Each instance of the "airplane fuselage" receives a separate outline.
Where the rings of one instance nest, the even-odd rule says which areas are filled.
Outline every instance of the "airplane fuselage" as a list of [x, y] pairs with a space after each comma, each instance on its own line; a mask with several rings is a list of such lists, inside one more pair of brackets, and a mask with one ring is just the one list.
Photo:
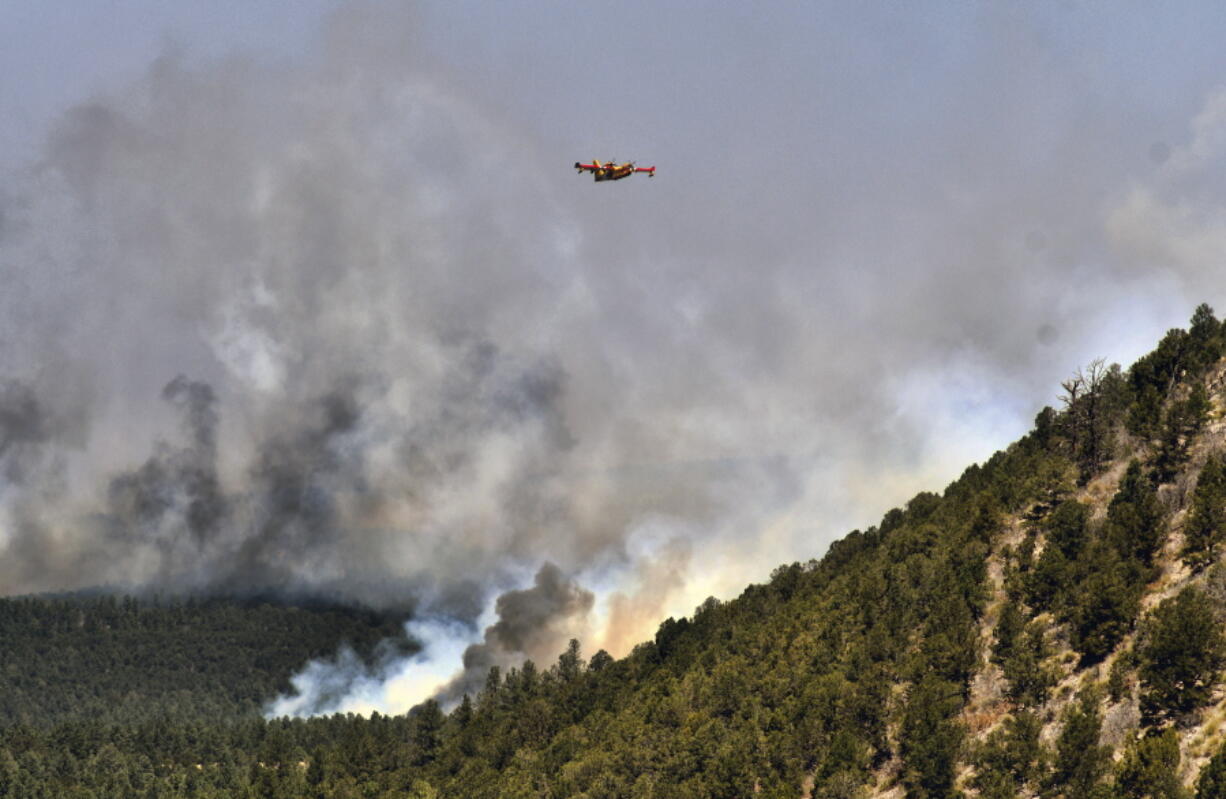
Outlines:
[[621, 164], [611, 163], [602, 163], [598, 160], [590, 164], [575, 162], [575, 168], [581, 173], [585, 171], [591, 171], [596, 182], [622, 179], [636, 172], [645, 172], [650, 176], [654, 176], [655, 167], [637, 167], [631, 162]]

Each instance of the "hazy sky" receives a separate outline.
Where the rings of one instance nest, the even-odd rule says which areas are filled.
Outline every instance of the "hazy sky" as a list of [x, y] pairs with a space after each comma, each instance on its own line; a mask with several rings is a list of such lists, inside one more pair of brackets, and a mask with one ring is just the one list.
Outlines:
[[[830, 541], [923, 490], [936, 490], [1024, 432], [1067, 374], [1098, 356], [1127, 365], [1204, 301], [1226, 311], [1221, 271], [1226, 243], [1226, 8], [1214, 3], [652, 3], [4, 2], [0, 8], [0, 497], [0, 591], [7, 593], [107, 584], [202, 590], [316, 591], [418, 607], [418, 634], [452, 650], [467, 629], [471, 666], [553, 653], [570, 633], [620, 654], [668, 614], [687, 613], [707, 595], [730, 596], [780, 563], [820, 556]], [[659, 173], [599, 186], [569, 167], [588, 158], [637, 159]]]

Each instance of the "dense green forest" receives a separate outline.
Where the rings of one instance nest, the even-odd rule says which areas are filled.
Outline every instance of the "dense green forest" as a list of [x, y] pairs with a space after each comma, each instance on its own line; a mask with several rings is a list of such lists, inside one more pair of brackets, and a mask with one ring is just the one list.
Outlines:
[[708, 600], [689, 617], [665, 620], [655, 635], [620, 661], [573, 643], [554, 663], [490, 671], [484, 689], [447, 712], [431, 701], [405, 716], [262, 720], [253, 712], [305, 660], [345, 638], [369, 653], [388, 620], [272, 607], [141, 605], [130, 600], [19, 599], [0, 603], [4, 684], [0, 694], [0, 797], [760, 797], [1136, 797], [1203, 799], [1226, 797], [1226, 699], [1220, 685], [1224, 664], [1226, 487], [1222, 414], [1225, 328], [1203, 305], [1187, 330], [1176, 329], [1127, 370], [1094, 362], [1065, 381], [1059, 407], [1043, 409], [1030, 433], [937, 493], [922, 493], [869, 529], [850, 532], [819, 560], [786, 565], [730, 602]]
[[317, 603], [297, 606], [253, 600], [133, 598], [110, 595], [0, 598], [0, 725], [24, 724], [42, 727], [83, 718], [115, 724], [138, 723], [157, 715], [197, 721], [257, 716], [270, 696], [290, 690], [289, 677], [311, 658], [330, 656], [343, 644], [369, 660], [390, 646], [412, 647], [402, 631], [403, 615], [379, 613], [351, 606]]

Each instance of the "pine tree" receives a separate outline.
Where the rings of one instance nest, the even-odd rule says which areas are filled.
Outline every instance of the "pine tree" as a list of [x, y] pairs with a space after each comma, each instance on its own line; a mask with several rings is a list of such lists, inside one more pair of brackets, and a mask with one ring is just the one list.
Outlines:
[[1159, 446], [1155, 469], [1158, 482], [1171, 482], [1188, 459], [1188, 450], [1191, 442], [1207, 421], [1210, 404], [1204, 384], [1198, 381], [1192, 387], [1187, 398], [1173, 403], [1167, 411], [1159, 436]]
[[904, 714], [900, 736], [900, 752], [904, 766], [902, 780], [907, 789], [907, 799], [944, 799], [954, 796], [955, 767], [965, 732], [957, 717], [957, 711], [961, 704], [962, 686], [944, 681], [930, 674], [910, 690]]
[[1129, 432], [1146, 442], [1148, 442], [1157, 436], [1162, 415], [1162, 396], [1157, 387], [1147, 383], [1140, 390], [1129, 409], [1126, 421], [1126, 426]]
[[1064, 714], [1062, 729], [1056, 744], [1056, 750], [1048, 785], [1062, 796], [1071, 798], [1088, 796], [1106, 773], [1110, 760], [1110, 750], [1098, 744], [1101, 731], [1101, 716], [1098, 709], [1099, 697], [1096, 690], [1084, 690]]
[[1179, 777], [1180, 754], [1178, 738], [1175, 729], [1167, 729], [1163, 734], [1135, 739], [1125, 753], [1116, 781], [1117, 793], [1129, 799], [1187, 799]]
[[589, 666], [589, 670], [595, 673], [601, 672], [613, 663], [614, 659], [603, 649], [596, 652], [592, 657]]
[[1192, 507], [1184, 528], [1185, 543], [1182, 553], [1183, 560], [1192, 568], [1199, 571], [1216, 559], [1218, 548], [1226, 531], [1226, 465], [1220, 455], [1214, 454], [1209, 456], [1200, 474], [1192, 500]]
[[444, 718], [437, 701], [431, 698], [415, 709], [414, 715], [413, 744], [415, 753], [414, 765], [424, 766], [433, 761], [437, 754], [441, 743], [441, 736], [444, 724]]
[[1076, 589], [1068, 608], [1061, 617], [1070, 624], [1070, 639], [1073, 646], [1082, 656], [1083, 665], [1101, 662], [1133, 628], [1140, 606], [1140, 600], [1144, 586], [1144, 571], [1137, 562], [1123, 559], [1112, 547], [1100, 542], [1090, 547], [1082, 561], [1086, 576]]
[[1066, 500], [1057, 506], [1044, 525], [1049, 546], [1055, 546], [1068, 559], [1072, 560], [1078, 557], [1085, 545], [1090, 509], [1086, 504], [1073, 500]]
[[1023, 574], [1020, 581], [1028, 604], [1037, 612], [1056, 610], [1066, 605], [1074, 577], [1074, 565], [1064, 554], [1059, 547], [1048, 545], [1043, 551], [1034, 567]]
[[1223, 344], [1222, 331], [1222, 324], [1215, 318], [1213, 310], [1208, 304], [1201, 303], [1195, 310], [1190, 322], [1189, 333], [1189, 355], [1190, 367], [1198, 373], [1202, 372], [1221, 357]]
[[1210, 761], [1202, 770], [1197, 780], [1196, 787], [1196, 799], [1226, 799], [1226, 740], [1220, 746]]
[[571, 639], [565, 652], [559, 657], [558, 668], [559, 677], [565, 682], [570, 682], [576, 679], [582, 672], [584, 664], [580, 654], [580, 642], [576, 639]]
[[1040, 738], [1043, 723], [1033, 712], [1023, 711], [1007, 719], [1003, 725], [991, 733], [975, 754], [974, 761], [976, 774], [971, 783], [985, 799], [1012, 799], [1022, 794], [1022, 788], [1039, 776], [1043, 754]]
[[1123, 558], [1136, 560], [1148, 567], [1152, 565], [1153, 558], [1162, 540], [1163, 528], [1163, 511], [1152, 482], [1145, 477], [1140, 462], [1134, 458], [1129, 464], [1116, 494], [1109, 504], [1106, 531], [1107, 538]]
[[1074, 376], [1061, 383], [1066, 393], [1060, 397], [1065, 406], [1064, 423], [1072, 459], [1079, 468], [1079, 482], [1083, 485], [1098, 472], [1109, 458], [1113, 444], [1112, 429], [1125, 401], [1127, 387], [1118, 365], [1106, 366], [1102, 358], [1092, 361], [1084, 370], [1078, 369]]
[[1046, 700], [1049, 690], [1057, 683], [1057, 674], [1044, 663], [1050, 652], [1045, 640], [1043, 624], [1031, 621], [1022, 631], [1010, 656], [1001, 665], [1009, 685], [1007, 695], [1022, 706], [1032, 706], [1040, 704]]
[[1025, 625], [1025, 617], [1018, 603], [1012, 600], [1006, 600], [1003, 605], [994, 632], [995, 642], [992, 652], [991, 662], [1001, 666], [1013, 656], [1018, 639]]
[[1138, 655], [1140, 661], [1141, 705], [1146, 717], [1155, 720], [1180, 716], [1208, 703], [1226, 660], [1226, 644], [1213, 602], [1197, 586], [1191, 586], [1161, 603], [1143, 627]]

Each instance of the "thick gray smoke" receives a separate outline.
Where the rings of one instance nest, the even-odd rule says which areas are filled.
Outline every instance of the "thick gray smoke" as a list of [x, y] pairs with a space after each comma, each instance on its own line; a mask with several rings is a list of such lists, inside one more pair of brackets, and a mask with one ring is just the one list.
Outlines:
[[[558, 654], [571, 634], [621, 655], [665, 616], [765, 577], [778, 562], [819, 556], [832, 538], [941, 483], [1023, 431], [1063, 376], [1096, 355], [1127, 362], [1204, 299], [1220, 307], [1221, 193], [1226, 105], [1219, 94], [1175, 121], [1106, 101], [1086, 107], [1086, 85], [1063, 77], [1027, 18], [987, 12], [966, 23], [982, 42], [961, 53], [969, 63], [936, 76], [924, 31], [884, 26], [885, 47], [847, 48], [868, 28], [840, 16], [807, 33], [779, 18], [780, 47], [727, 37], [711, 63], [718, 13], [644, 32], [624, 66], [629, 84], [653, 88], [622, 108], [561, 69], [531, 84], [422, 51], [421, 21], [395, 5], [346, 4], [304, 56], [274, 64], [239, 55], [203, 63], [171, 50], [132, 85], [65, 111], [35, 163], [4, 181], [0, 215], [0, 594], [104, 585], [177, 591], [324, 594], [380, 605], [412, 605], [423, 652], [408, 665], [393, 659], [362, 672], [345, 655], [311, 667], [287, 713], [343, 706], [344, 685], [360, 686], [374, 708], [387, 684], [429, 667], [435, 689], [464, 690], [484, 667]], [[575, 159], [611, 155], [657, 160], [658, 177], [596, 186], [568, 171]], [[621, 151], [534, 95], [551, 91], [609, 115]], [[794, 80], [815, 50], [824, 56], [810, 82]], [[769, 50], [763, 73], [732, 80]], [[541, 133], [538, 112], [569, 133]], [[551, 38], [540, 57], [564, 52]]]
[[334, 657], [313, 661], [293, 680], [293, 691], [272, 701], [266, 708], [268, 715], [314, 715], [341, 712], [403, 712], [432, 696], [450, 708], [466, 694], [475, 695], [485, 686], [491, 667], [505, 672], [531, 658], [545, 667], [558, 655], [558, 643], [589, 630], [588, 619], [596, 597], [551, 563], [545, 562], [528, 588], [508, 591], [497, 598], [493, 610], [496, 620], [486, 628], [480, 641], [464, 647], [463, 642], [473, 637], [473, 628], [453, 618], [416, 618], [406, 624], [408, 639], [421, 647], [410, 654], [387, 647], [367, 663], [346, 647]]
[[3, 467], [3, 479], [10, 484], [23, 484], [26, 474], [26, 461], [50, 435], [49, 424], [37, 399], [30, 387], [15, 381], [0, 382], [0, 463]]
[[323, 587], [299, 584], [303, 558], [319, 557], [342, 522], [336, 502], [360, 472], [360, 465], [350, 462], [361, 454], [346, 454], [345, 436], [356, 429], [360, 416], [353, 397], [337, 392], [304, 403], [290, 431], [274, 430], [258, 444], [256, 456], [239, 486], [225, 493], [217, 471], [217, 415], [215, 394], [209, 385], [178, 376], [163, 389], [162, 397], [183, 413], [181, 444], [158, 443], [153, 454], [139, 467], [111, 478], [105, 511], [98, 519], [105, 527], [107, 545], [124, 554], [146, 550], [156, 568], [136, 581], [135, 585], [170, 590], [220, 591], [225, 593], [314, 591]]
[[567, 633], [581, 628], [571, 626], [577, 618], [581, 623], [593, 607], [594, 595], [566, 577], [556, 565], [547, 562], [536, 575], [530, 588], [505, 593], [498, 597], [495, 606], [498, 621], [485, 629], [483, 642], [468, 646], [463, 655], [463, 672], [441, 695], [442, 701], [457, 702], [465, 693], [476, 694], [482, 687], [491, 668], [495, 666], [502, 668], [515, 664], [526, 655], [538, 659], [554, 656], [557, 642], [564, 639]]
[[177, 446], [162, 443], [138, 469], [113, 476], [108, 489], [106, 509], [100, 518], [105, 523], [107, 544], [119, 552], [130, 553], [138, 545], [153, 542], [160, 551], [158, 582], [173, 584], [193, 558], [207, 557], [214, 540], [229, 516], [227, 502], [222, 495], [216, 470], [216, 430], [218, 421], [213, 390], [207, 385], [178, 376], [162, 390], [162, 397], [182, 410], [184, 443]]

